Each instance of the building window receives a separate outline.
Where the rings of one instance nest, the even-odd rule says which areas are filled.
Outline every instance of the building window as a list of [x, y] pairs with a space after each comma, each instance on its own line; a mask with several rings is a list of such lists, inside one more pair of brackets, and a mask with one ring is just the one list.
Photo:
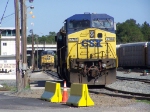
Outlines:
[[2, 32], [2, 36], [6, 36], [6, 31], [4, 30], [2, 30], [1, 34]]
[[12, 36], [16, 36], [16, 30], [12, 30]]
[[7, 46], [7, 43], [3, 43], [3, 46]]
[[6, 35], [9, 36], [13, 36], [11, 34], [11, 30], [7, 30]]

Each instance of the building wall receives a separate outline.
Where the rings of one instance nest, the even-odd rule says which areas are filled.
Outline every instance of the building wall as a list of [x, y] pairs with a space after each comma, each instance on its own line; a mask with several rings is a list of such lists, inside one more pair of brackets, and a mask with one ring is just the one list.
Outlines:
[[10, 72], [15, 72], [16, 68], [16, 62], [15, 58], [13, 59], [8, 59], [2, 58], [4, 59], [0, 59], [0, 71], [3, 71], [1, 70], [9, 72], [12, 71]]
[[[16, 71], [16, 61], [15, 57], [16, 51], [16, 44], [15, 39], [16, 37], [15, 28], [7, 27], [6, 28], [4, 27], [5, 28], [0, 27], [0, 38], [1, 36], [0, 41], [0, 72], [4, 71], [8, 72], [13, 71], [11, 72]], [[21, 50], [21, 41], [20, 43], [20, 52]], [[21, 39], [21, 36], [20, 37]]]
[[[3, 38], [2, 36], [1, 43], [1, 55], [15, 55], [16, 53], [15, 49], [16, 51], [16, 45], [15, 40], [3, 40]], [[20, 53], [21, 51], [21, 41], [20, 43]]]

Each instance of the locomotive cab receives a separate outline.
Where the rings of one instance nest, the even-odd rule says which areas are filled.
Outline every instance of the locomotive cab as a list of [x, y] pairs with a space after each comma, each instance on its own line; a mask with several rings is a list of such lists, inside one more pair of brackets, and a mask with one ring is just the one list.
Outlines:
[[57, 60], [58, 58], [57, 65], [57, 71], [61, 77], [71, 83], [86, 83], [89, 85], [104, 85], [112, 83], [116, 80], [116, 69], [117, 65], [116, 46], [116, 40], [114, 18], [106, 14], [77, 14], [72, 16], [65, 20], [65, 24], [64, 25], [57, 34]]

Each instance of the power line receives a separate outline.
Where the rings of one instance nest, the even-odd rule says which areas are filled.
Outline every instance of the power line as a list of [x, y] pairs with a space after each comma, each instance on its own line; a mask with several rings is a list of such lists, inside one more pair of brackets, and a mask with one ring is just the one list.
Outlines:
[[5, 12], [6, 11], [9, 0], [8, 0], [6, 4], [5, 9], [2, 16], [0, 24], [1, 24], [4, 16]]
[[[3, 19], [13, 15], [16, 13], [12, 13], [8, 15], [4, 17], [3, 18]], [[28, 6], [27, 8], [31, 7], [32, 6]], [[20, 11], [20, 10], [19, 9], [19, 11]], [[1, 23], [0, 22], [0, 24], [1, 24]]]
[[[10, 20], [6, 19], [7, 17], [4, 19], [3, 20], [3, 24], [7, 23], [5, 22], [11, 22], [9, 21], [13, 20], [13, 14], [15, 13], [11, 14], [11, 18], [8, 19]], [[28, 18], [27, 19], [33, 16], [31, 15], [26, 17]], [[21, 19], [21, 17], [18, 18]]]
[[3, 17], [3, 19], [13, 15], [16, 13], [13, 13], [7, 16]]
[[[9, 21], [13, 20], [13, 15], [14, 17], [15, 13], [12, 13], [4, 17], [3, 18], [3, 24], [7, 23], [5, 22], [11, 22]], [[31, 17], [33, 16], [27, 16], [27, 19]], [[32, 7], [30, 6], [28, 6], [27, 9]], [[12, 18], [9, 18], [9, 20], [6, 18], [10, 17]], [[21, 11], [21, 10], [22, 9], [18, 10]], [[21, 19], [21, 17], [18, 18]]]

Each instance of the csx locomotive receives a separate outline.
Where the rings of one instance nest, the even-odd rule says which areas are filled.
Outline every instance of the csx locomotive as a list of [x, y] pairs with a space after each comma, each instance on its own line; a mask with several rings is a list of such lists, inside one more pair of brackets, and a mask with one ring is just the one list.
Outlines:
[[116, 39], [114, 18], [106, 14], [93, 14], [87, 13], [85, 14], [76, 14], [70, 17], [65, 20], [64, 25], [57, 34], [56, 38], [55, 39], [57, 43], [57, 71], [60, 76], [65, 80], [70, 83], [85, 83], [89, 85], [104, 85], [112, 83], [116, 80], [116, 70], [117, 66], [116, 45]]
[[46, 50], [48, 51], [42, 51], [41, 54], [41, 62], [42, 70], [51, 70], [54, 66], [54, 52], [50, 50]]

